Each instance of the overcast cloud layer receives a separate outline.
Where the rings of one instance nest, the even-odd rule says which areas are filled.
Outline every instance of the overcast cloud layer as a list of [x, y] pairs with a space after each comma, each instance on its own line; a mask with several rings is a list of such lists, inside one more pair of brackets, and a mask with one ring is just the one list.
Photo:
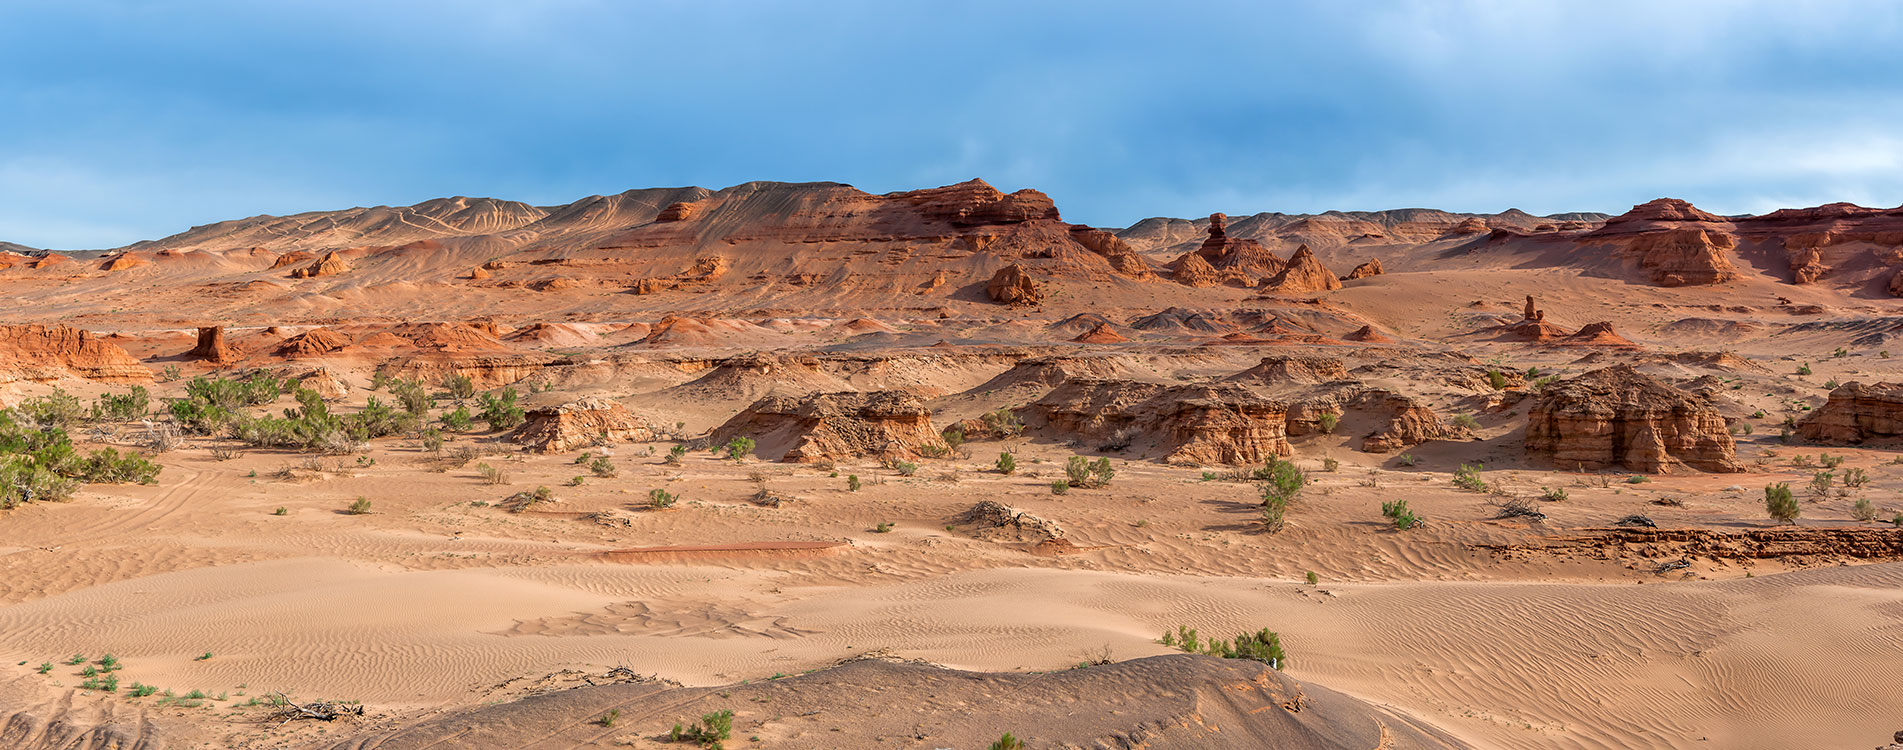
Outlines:
[[1119, 227], [1148, 216], [1432, 207], [1463, 211], [1618, 211], [1658, 196], [1681, 197], [1721, 214], [1841, 201], [1893, 207], [1903, 201], [1903, 5], [1890, 2], [1266, 2], [1142, 4], [1110, 2], [613, 2], [605, 0], [444, 0], [440, 2], [141, 2], [17, 0], [0, 5], [0, 240], [60, 249], [116, 246], [230, 218], [475, 194], [549, 204], [637, 187], [831, 179], [880, 193], [982, 177], [1004, 189], [1035, 187], [1051, 194], [1069, 220]]

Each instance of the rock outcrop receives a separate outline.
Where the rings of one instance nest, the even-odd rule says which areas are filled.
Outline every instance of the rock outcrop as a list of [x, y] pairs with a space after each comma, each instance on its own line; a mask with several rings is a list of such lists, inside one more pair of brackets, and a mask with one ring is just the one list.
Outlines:
[[591, 446], [625, 442], [644, 442], [656, 438], [655, 432], [646, 421], [635, 416], [621, 403], [603, 398], [587, 398], [577, 401], [528, 411], [523, 425], [510, 434], [509, 439], [540, 453], [560, 453]]
[[301, 267], [291, 272], [290, 277], [301, 279], [336, 275], [350, 271], [351, 267], [347, 264], [334, 251], [325, 253], [315, 261], [309, 265]]
[[1903, 297], [1903, 268], [1898, 268], [1888, 282], [1887, 289], [1890, 295], [1897, 297]]
[[1357, 266], [1340, 280], [1347, 281], [1383, 274], [1384, 270], [1379, 259], [1375, 258]]
[[61, 325], [0, 325], [0, 383], [18, 381], [49, 382], [68, 377], [77, 377], [97, 381], [119, 383], [148, 381], [153, 378], [149, 370], [123, 349], [88, 331]]
[[352, 343], [351, 339], [343, 334], [328, 329], [320, 328], [292, 336], [279, 343], [274, 352], [276, 356], [288, 358], [301, 358], [319, 356], [343, 349]]
[[1137, 455], [1153, 456], [1172, 464], [1201, 465], [1264, 463], [1270, 457], [1293, 453], [1287, 438], [1288, 404], [1260, 396], [1234, 384], [1167, 386], [1139, 381], [1078, 378], [1069, 380], [1023, 410], [1037, 431], [1049, 437], [1088, 441], [1103, 445], [1121, 445]]
[[217, 364], [228, 362], [237, 357], [225, 342], [223, 325], [197, 328], [196, 345], [186, 356]]
[[1218, 213], [1210, 215], [1206, 239], [1197, 250], [1187, 253], [1167, 265], [1176, 281], [1190, 286], [1205, 287], [1226, 284], [1245, 287], [1255, 285], [1259, 280], [1282, 271], [1286, 264], [1257, 240], [1232, 238], [1227, 235], [1225, 215]]
[[1723, 218], [1703, 211], [1682, 200], [1662, 198], [1635, 207], [1625, 214], [1609, 219], [1602, 227], [1585, 235], [1581, 241], [1590, 243], [1611, 242], [1618, 255], [1636, 263], [1654, 284], [1667, 287], [1719, 284], [1737, 277], [1737, 271], [1729, 257], [1737, 242], [1733, 225]]
[[1410, 397], [1387, 391], [1371, 391], [1358, 399], [1385, 414], [1385, 421], [1371, 433], [1363, 437], [1360, 449], [1365, 452], [1384, 453], [1400, 450], [1432, 440], [1455, 437], [1460, 431], [1445, 424], [1432, 409]]
[[1073, 342], [1099, 344], [1127, 343], [1129, 339], [1118, 332], [1107, 323], [1098, 323], [1095, 327], [1071, 339]]
[[1391, 343], [1392, 339], [1383, 334], [1372, 325], [1364, 325], [1364, 326], [1346, 335], [1344, 340], [1368, 343]]
[[1296, 383], [1311, 384], [1348, 379], [1348, 372], [1342, 360], [1333, 357], [1282, 355], [1264, 357], [1257, 365], [1236, 375], [1233, 379], [1255, 379], [1267, 384]]
[[1626, 365], [1616, 365], [1551, 384], [1541, 391], [1531, 408], [1524, 444], [1528, 453], [1549, 457], [1558, 468], [1592, 470], [1617, 467], [1645, 473], [1665, 473], [1683, 467], [1710, 472], [1734, 472], [1742, 470], [1725, 420], [1707, 396], [1674, 388]]
[[1289, 259], [1281, 271], [1263, 282], [1262, 287], [1264, 291], [1277, 294], [1303, 294], [1340, 289], [1342, 285], [1339, 279], [1320, 262], [1306, 245], [1302, 245]]
[[756, 455], [769, 460], [804, 463], [869, 456], [907, 458], [919, 455], [920, 450], [935, 451], [947, 448], [924, 403], [917, 395], [903, 391], [823, 393], [799, 396], [774, 395], [760, 399], [712, 432], [711, 440], [720, 445], [740, 436], [756, 440]]
[[1025, 306], [1036, 305], [1045, 298], [1045, 293], [1040, 285], [1034, 281], [1026, 270], [1019, 264], [1014, 263], [1000, 269], [989, 281], [986, 288], [987, 294], [992, 301], [1013, 306]]
[[1870, 383], [1850, 382], [1833, 390], [1823, 406], [1796, 423], [1797, 434], [1805, 440], [1835, 444], [1852, 444], [1872, 440], [1903, 436], [1903, 383], [1889, 382]]
[[1560, 339], [1556, 343], [1563, 345], [1627, 349], [1639, 349], [1639, 345], [1617, 333], [1610, 322], [1601, 321], [1588, 324], [1577, 331]]

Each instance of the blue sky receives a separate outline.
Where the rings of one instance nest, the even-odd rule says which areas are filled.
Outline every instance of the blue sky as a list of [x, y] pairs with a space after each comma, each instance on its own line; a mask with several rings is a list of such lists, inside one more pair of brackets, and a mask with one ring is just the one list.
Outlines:
[[1673, 2], [1490, 0], [1427, 2], [822, 2], [531, 0], [192, 2], [3, 0], [0, 4], [0, 239], [56, 249], [110, 247], [236, 217], [484, 194], [547, 205], [637, 187], [834, 179], [878, 193], [983, 177], [1002, 188], [1036, 187], [1053, 195], [1068, 220], [1118, 227], [1147, 216], [1429, 207], [1468, 211], [1614, 211], [1667, 194], [1725, 214], [1842, 200], [1892, 207], [1903, 199], [1903, 4], [1888, 2]]

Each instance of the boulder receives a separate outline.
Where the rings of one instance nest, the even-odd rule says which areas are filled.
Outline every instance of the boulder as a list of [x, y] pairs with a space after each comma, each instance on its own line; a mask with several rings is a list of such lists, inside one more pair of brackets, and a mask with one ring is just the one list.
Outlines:
[[1887, 288], [1889, 294], [1896, 297], [1903, 297], [1903, 267], [1899, 267], [1891, 277], [1888, 283]]
[[1045, 297], [1045, 293], [1020, 264], [1013, 263], [1000, 269], [987, 283], [987, 294], [992, 301], [1013, 306], [1026, 306], [1039, 304]]
[[1724, 417], [1705, 394], [1687, 392], [1666, 384], [1627, 365], [1615, 365], [1551, 384], [1540, 392], [1530, 410], [1524, 445], [1528, 453], [1548, 457], [1560, 468], [1590, 470], [1618, 467], [1644, 473], [1665, 473], [1681, 467], [1710, 472], [1734, 472], [1742, 470]]
[[587, 398], [576, 401], [527, 411], [525, 423], [508, 436], [511, 441], [526, 445], [538, 453], [560, 453], [600, 444], [649, 441], [655, 438], [655, 432], [646, 421], [635, 416], [622, 403], [602, 398]]
[[16, 381], [50, 382], [67, 377], [77, 377], [96, 381], [120, 383], [150, 381], [152, 373], [135, 358], [121, 348], [88, 331], [67, 326], [66, 325], [0, 325], [0, 383]]
[[917, 395], [904, 391], [822, 393], [797, 396], [773, 395], [760, 399], [713, 431], [711, 441], [718, 446], [740, 436], [756, 440], [755, 454], [768, 460], [805, 463], [870, 456], [907, 458], [948, 448], [931, 420], [930, 411]]
[[1386, 421], [1362, 439], [1360, 450], [1364, 452], [1385, 453], [1403, 449], [1431, 440], [1454, 437], [1462, 431], [1446, 425], [1432, 409], [1407, 396], [1387, 391], [1372, 391], [1361, 396], [1360, 401], [1385, 414]]
[[1240, 386], [1224, 383], [1169, 386], [1132, 380], [1077, 378], [1065, 382], [1038, 401], [1022, 409], [1037, 432], [1049, 437], [1105, 444], [1120, 444], [1139, 455], [1153, 456], [1169, 463], [1189, 465], [1253, 464], [1293, 453], [1287, 438], [1288, 404], [1263, 397]]
[[1833, 390], [1824, 405], [1796, 423], [1797, 434], [1805, 440], [1835, 444], [1861, 443], [1867, 440], [1903, 436], [1903, 383], [1887, 382], [1870, 383], [1850, 382]]

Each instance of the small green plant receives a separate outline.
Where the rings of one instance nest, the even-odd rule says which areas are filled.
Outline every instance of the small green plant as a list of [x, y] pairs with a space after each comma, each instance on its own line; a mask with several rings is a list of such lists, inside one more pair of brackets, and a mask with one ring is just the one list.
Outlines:
[[873, 532], [876, 533], [889, 533], [893, 528], [893, 524], [889, 522], [880, 522], [874, 527]]
[[512, 388], [505, 388], [500, 391], [482, 394], [478, 399], [480, 410], [480, 418], [488, 423], [491, 429], [496, 431], [512, 429], [522, 424], [525, 419], [525, 412], [517, 403], [518, 393]]
[[477, 464], [477, 469], [485, 484], [494, 485], [508, 485], [510, 481], [506, 470], [492, 465], [486, 462]]
[[756, 443], [751, 437], [733, 437], [723, 448], [728, 458], [735, 462], [740, 462], [755, 449]]
[[179, 366], [175, 364], [168, 364], [162, 368], [161, 374], [158, 380], [163, 383], [169, 383], [177, 381], [182, 378], [182, 372]]
[[1876, 520], [1878, 516], [1878, 511], [1867, 497], [1859, 497], [1852, 507], [1852, 517], [1856, 520], [1863, 522], [1871, 522]]
[[346, 513], [352, 515], [362, 515], [371, 513], [372, 503], [366, 498], [359, 495], [346, 510]]
[[982, 415], [981, 421], [992, 434], [1001, 437], [1012, 437], [1021, 433], [1024, 428], [1024, 424], [1014, 411], [1007, 406]]
[[1542, 487], [1542, 499], [1547, 501], [1554, 502], [1564, 501], [1568, 499], [1569, 495], [1568, 491], [1563, 488], [1554, 488]]
[[1767, 515], [1781, 523], [1794, 523], [1802, 512], [1799, 504], [1787, 483], [1777, 483], [1764, 487], [1764, 493]]
[[1833, 358], [1840, 358], [1848, 356], [1849, 352], [1846, 348], [1840, 346], [1833, 350], [1832, 355]]
[[899, 460], [891, 463], [890, 468], [902, 476], [909, 477], [915, 476], [919, 468], [917, 463], [903, 460]]
[[1473, 430], [1478, 428], [1478, 421], [1472, 414], [1463, 412], [1455, 416], [1452, 420], [1453, 424], [1461, 428], [1469, 430]]
[[135, 681], [132, 685], [129, 692], [132, 697], [146, 697], [154, 694], [159, 690], [155, 686], [143, 684]]
[[444, 377], [440, 384], [450, 397], [459, 401], [474, 397], [476, 390], [472, 378], [466, 375], [451, 373]]
[[1397, 464], [1406, 467], [1412, 467], [1418, 465], [1418, 459], [1410, 453], [1402, 453], [1397, 459]]
[[1391, 501], [1383, 501], [1381, 510], [1382, 515], [1390, 521], [1397, 530], [1404, 531], [1412, 529], [1421, 525], [1421, 519], [1409, 508], [1405, 498]]
[[670, 448], [668, 454], [663, 460], [666, 465], [680, 465], [687, 450], [686, 446], [681, 444], [676, 444]]
[[1808, 363], [1800, 365], [1797, 369], [1795, 373], [1801, 376], [1807, 376], [1812, 374], [1812, 370]]
[[1333, 473], [1339, 470], [1340, 464], [1339, 460], [1331, 457], [1325, 457], [1323, 460], [1323, 472]]
[[54, 665], [50, 662], [43, 662], [37, 669], [38, 674], [48, 674], [53, 669]]
[[1324, 434], [1333, 434], [1338, 426], [1340, 417], [1336, 414], [1331, 412], [1326, 412], [1319, 415], [1317, 421], [1318, 429]]
[[649, 506], [656, 509], [665, 509], [673, 507], [678, 502], [678, 497], [662, 488], [656, 488], [649, 491]]
[[1022, 741], [1014, 737], [1012, 733], [1006, 731], [1000, 738], [989, 746], [989, 750], [1023, 750], [1024, 746]]
[[1053, 480], [1050, 484], [1051, 493], [1054, 495], [1063, 495], [1067, 493], [1070, 486], [1068, 482], [1064, 480]]
[[210, 660], [214, 655], [210, 652], [206, 652], [201, 655], [194, 658], [194, 661], [206, 661]]
[[76, 653], [65, 663], [70, 666], [75, 666], [86, 663], [88, 661], [87, 657], [83, 654]]
[[1458, 487], [1471, 491], [1484, 493], [1488, 491], [1488, 485], [1482, 476], [1485, 466], [1477, 461], [1475, 464], [1461, 464], [1455, 473], [1453, 483]]
[[1072, 456], [1067, 460], [1066, 471], [1067, 482], [1073, 487], [1088, 488], [1099, 488], [1108, 485], [1116, 473], [1109, 458], [1105, 457], [1092, 461], [1082, 456]]
[[1628, 484], [1639, 484], [1648, 482], [1649, 478], [1642, 475], [1631, 475], [1626, 478], [1625, 482]]
[[1017, 467], [1017, 463], [1013, 454], [1007, 450], [1000, 453], [995, 465], [997, 469], [1001, 474], [1010, 475], [1014, 473]]
[[598, 725], [606, 728], [610, 728], [614, 726], [619, 717], [620, 713], [619, 709], [610, 709], [597, 720]]
[[1828, 496], [1833, 485], [1835, 477], [1835, 472], [1826, 470], [1814, 473], [1808, 487], [1810, 494], [1819, 498]]
[[121, 664], [117, 658], [111, 653], [107, 653], [101, 657], [98, 663], [101, 670], [108, 672], [115, 671], [121, 668]]
[[1857, 488], [1864, 486], [1869, 482], [1869, 477], [1868, 472], [1864, 469], [1856, 467], [1852, 467], [1844, 470], [1842, 481], [1846, 487]]
[[847, 487], [850, 492], [858, 492], [863, 486], [861, 479], [855, 474], [850, 474], [847, 478]]
[[734, 712], [728, 709], [703, 715], [697, 724], [685, 727], [681, 724], [677, 723], [670, 732], [670, 740], [674, 742], [695, 742], [708, 750], [721, 750], [723, 741], [730, 737]]
[[612, 478], [618, 475], [618, 469], [606, 455], [594, 457], [587, 465], [590, 472], [598, 478]]
[[1489, 369], [1486, 374], [1491, 387], [1496, 390], [1505, 390], [1508, 386], [1508, 380], [1505, 374], [1498, 370]]
[[1317, 585], [1319, 582], [1319, 575], [1313, 570], [1305, 572], [1305, 579], [1307, 584], [1311, 586]]

